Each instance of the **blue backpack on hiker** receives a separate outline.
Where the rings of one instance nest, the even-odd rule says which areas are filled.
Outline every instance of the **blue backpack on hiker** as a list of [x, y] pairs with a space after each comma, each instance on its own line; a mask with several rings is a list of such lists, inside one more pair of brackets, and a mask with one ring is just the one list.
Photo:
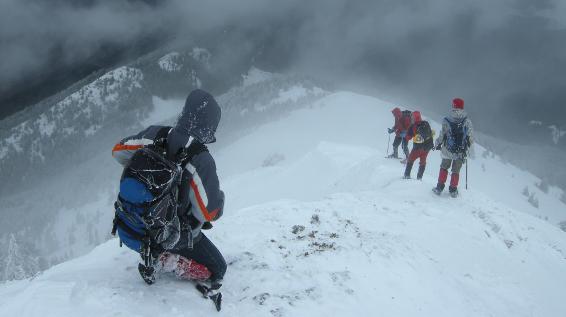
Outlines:
[[465, 124], [466, 120], [466, 116], [460, 120], [455, 122], [454, 122], [445, 117], [444, 120], [448, 123], [449, 129], [446, 140], [446, 146], [449, 152], [459, 154], [466, 153], [469, 145], [468, 134], [468, 129]]
[[177, 212], [178, 189], [181, 179], [182, 167], [166, 158], [163, 149], [154, 146], [140, 149], [135, 152], [129, 163], [124, 169], [120, 181], [120, 191], [115, 206], [115, 214], [113, 234], [117, 232], [121, 242], [134, 251], [142, 253], [144, 248], [151, 242], [164, 249], [172, 247], [178, 242], [180, 235], [180, 223]]
[[[115, 205], [115, 214], [112, 235], [118, 234], [121, 243], [144, 256], [150, 257], [149, 252], [154, 253], [173, 248], [179, 241], [186, 224], [180, 217], [179, 193], [184, 167], [194, 156], [208, 150], [205, 145], [197, 142], [177, 153], [176, 162], [167, 158], [165, 141], [159, 140], [156, 144], [147, 146], [136, 151], [124, 169], [120, 181], [120, 190]], [[193, 239], [189, 237], [188, 243], [191, 248]]]

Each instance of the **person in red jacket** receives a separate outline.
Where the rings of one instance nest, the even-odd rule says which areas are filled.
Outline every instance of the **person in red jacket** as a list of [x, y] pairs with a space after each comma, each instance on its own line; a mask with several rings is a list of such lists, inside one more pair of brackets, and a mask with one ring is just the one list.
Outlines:
[[409, 179], [413, 165], [417, 158], [420, 159], [417, 177], [418, 181], [422, 179], [426, 166], [426, 160], [429, 152], [434, 146], [433, 141], [434, 133], [427, 121], [422, 121], [421, 114], [418, 110], [412, 113], [413, 123], [409, 128], [405, 137], [407, 141], [413, 139], [413, 146], [406, 164], [404, 176], [405, 179]]
[[402, 111], [397, 107], [392, 110], [395, 121], [394, 126], [388, 129], [388, 131], [391, 135], [394, 131], [396, 135], [393, 144], [393, 153], [387, 157], [392, 158], [398, 158], [398, 148], [400, 144], [402, 144], [402, 148], [406, 158], [405, 157], [405, 161], [409, 156], [408, 143], [405, 137], [408, 129], [411, 124], [411, 112], [407, 110]]

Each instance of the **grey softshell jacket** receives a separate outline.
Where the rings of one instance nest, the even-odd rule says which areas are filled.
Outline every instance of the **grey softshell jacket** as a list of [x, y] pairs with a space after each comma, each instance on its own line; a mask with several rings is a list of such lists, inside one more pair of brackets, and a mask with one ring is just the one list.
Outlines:
[[454, 122], [460, 122], [464, 120], [464, 124], [467, 130], [468, 136], [469, 146], [470, 146], [468, 150], [470, 150], [474, 142], [473, 135], [473, 127], [471, 121], [467, 117], [466, 112], [460, 109], [452, 109], [450, 116], [444, 119], [442, 125], [442, 129], [440, 134], [435, 142], [435, 146], [442, 144], [441, 156], [443, 159], [458, 160], [463, 159], [465, 154], [461, 153], [453, 153], [448, 150], [444, 143], [449, 134], [450, 128], [449, 124], [447, 120]]

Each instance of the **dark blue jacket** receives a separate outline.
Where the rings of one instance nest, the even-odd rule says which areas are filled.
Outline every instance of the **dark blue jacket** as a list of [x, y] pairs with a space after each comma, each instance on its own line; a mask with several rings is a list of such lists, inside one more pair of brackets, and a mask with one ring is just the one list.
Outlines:
[[[195, 142], [202, 143], [210, 143], [215, 141], [214, 134], [220, 119], [220, 108], [212, 96], [201, 90], [194, 90], [188, 97], [181, 115], [175, 127], [159, 126], [151, 126], [135, 135], [124, 138], [112, 149], [112, 156], [125, 167], [135, 152], [144, 146], [153, 145], [157, 142], [164, 142], [167, 146], [167, 154], [170, 159], [175, 159], [180, 150]], [[180, 210], [183, 214], [178, 216], [182, 219], [189, 219], [193, 237], [197, 237], [204, 222], [210, 222], [219, 219], [223, 213], [225, 195], [220, 189], [215, 162], [209, 151], [202, 151], [185, 164], [179, 196]]]

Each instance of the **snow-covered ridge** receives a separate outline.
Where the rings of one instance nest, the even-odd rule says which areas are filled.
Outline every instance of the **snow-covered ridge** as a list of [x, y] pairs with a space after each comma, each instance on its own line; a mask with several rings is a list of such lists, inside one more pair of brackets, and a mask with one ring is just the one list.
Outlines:
[[181, 55], [177, 52], [172, 52], [165, 55], [158, 60], [158, 63], [162, 70], [170, 72], [179, 71], [182, 67], [176, 60]]
[[[17, 261], [42, 263], [39, 268], [44, 269], [56, 263], [84, 254], [107, 239], [109, 216], [106, 211], [111, 210], [119, 167], [115, 166], [109, 154], [114, 143], [124, 136], [129, 135], [150, 124], [173, 124], [184, 103], [184, 99], [165, 99], [158, 96], [150, 96], [149, 92], [160, 92], [154, 82], [170, 87], [165, 79], [175, 81], [171, 74], [161, 71], [157, 64], [158, 57], [154, 57], [145, 64], [139, 62], [136, 67], [123, 67], [108, 73], [67, 95], [62, 94], [53, 105], [42, 104], [43, 108], [28, 114], [12, 129], [6, 129], [1, 132], [0, 140], [11, 145], [0, 147], [6, 154], [0, 162], [0, 176], [4, 182], [0, 186], [0, 216], [6, 220], [0, 223], [0, 258], [6, 255], [12, 233], [19, 244], [31, 250]], [[318, 97], [309, 92], [315, 91], [313, 84], [274, 74], [274, 79], [229, 93], [232, 103], [224, 104], [222, 132], [234, 138], [241, 134], [242, 125], [248, 128], [301, 107]], [[275, 107], [258, 111], [254, 108], [255, 102], [246, 102], [264, 95], [265, 104], [277, 98], [281, 92], [292, 91], [295, 87], [308, 87], [306, 93], [296, 98], [289, 98]], [[206, 60], [206, 51], [193, 50], [188, 53], [179, 53], [186, 57], [193, 53]], [[36, 266], [29, 266], [25, 274], [17, 277], [34, 275], [38, 270]], [[190, 58], [184, 60], [184, 72], [194, 61]], [[96, 205], [98, 197], [105, 201], [104, 205]], [[249, 108], [247, 117], [240, 114]], [[86, 231], [88, 239], [80, 238]], [[6, 132], [12, 133], [5, 139]], [[34, 216], [39, 211], [41, 217]], [[3, 275], [0, 268], [0, 280]]]
[[[2, 120], [2, 129], [0, 129], [0, 176], [14, 185], [9, 187], [0, 186], [0, 193], [11, 192], [18, 186], [29, 186], [29, 180], [33, 177], [32, 172], [37, 170], [48, 173], [53, 170], [50, 166], [64, 166], [63, 161], [71, 157], [80, 161], [93, 155], [77, 148], [93, 142], [104, 143], [113, 138], [122, 131], [130, 131], [142, 122], [153, 106], [152, 95], [163, 96], [177, 96], [185, 94], [192, 89], [200, 87], [204, 84], [211, 85], [208, 81], [211, 77], [207, 73], [211, 56], [207, 50], [202, 48], [191, 48], [162, 55], [158, 52], [153, 53], [130, 64], [110, 71], [97, 78], [86, 78], [83, 87], [78, 86], [82, 81], [71, 88], [41, 102], [24, 113]], [[175, 73], [167, 70], [181, 69]]]
[[252, 67], [248, 72], [248, 73], [243, 75], [243, 85], [244, 87], [259, 83], [273, 78], [274, 74], [260, 70], [255, 67]]
[[[31, 160], [44, 160], [43, 146], [52, 143], [46, 140], [54, 138], [68, 138], [72, 136], [88, 136], [94, 134], [102, 125], [109, 113], [116, 111], [119, 106], [120, 96], [135, 89], [140, 89], [143, 76], [140, 70], [128, 67], [121, 67], [106, 74], [56, 104], [36, 119], [31, 119], [23, 122], [9, 131], [8, 135], [0, 139], [0, 159], [4, 159], [9, 153], [18, 153], [25, 152], [29, 154]], [[33, 138], [33, 142], [28, 142], [28, 138]]]
[[[205, 69], [210, 67], [211, 53], [203, 48], [192, 48], [185, 51], [173, 51], [160, 57], [149, 54], [147, 58], [136, 61], [129, 66], [123, 66], [105, 73], [98, 78], [75, 90], [67, 96], [63, 91], [52, 104], [42, 104], [42, 112], [37, 114], [38, 107], [28, 115], [20, 114], [12, 120], [8, 118], [2, 121], [3, 127], [0, 133], [0, 175], [10, 166], [23, 159], [27, 164], [40, 163], [51, 156], [52, 148], [79, 142], [76, 137], [90, 137], [106, 127], [108, 122], [129, 112], [130, 124], [134, 125], [138, 122], [130, 122], [143, 118], [143, 112], [152, 105], [150, 93], [167, 95], [172, 93], [185, 94], [192, 88], [197, 88], [203, 86], [202, 74], [197, 74], [194, 68]], [[182, 92], [169, 90], [173, 87], [182, 90]], [[150, 67], [157, 63], [158, 67]], [[178, 86], [172, 84], [181, 82]]]
[[[560, 316], [566, 305], [561, 298], [566, 280], [566, 234], [556, 227], [555, 217], [560, 217], [564, 206], [557, 198], [561, 191], [550, 186], [547, 193], [532, 186], [541, 203], [537, 209], [520, 193], [523, 187], [541, 180], [502, 161], [479, 146], [469, 164], [469, 191], [461, 185], [462, 196], [457, 199], [432, 195], [440, 161], [438, 153], [431, 151], [423, 182], [401, 179], [404, 167], [396, 160], [384, 159], [387, 139], [386, 128], [391, 125], [390, 105], [377, 99], [343, 92], [327, 95], [303, 108], [263, 125], [227, 146], [210, 149], [216, 158], [222, 186], [227, 196], [225, 215], [207, 235], [224, 254], [229, 265], [223, 288], [224, 307], [220, 315], [233, 316], [495, 316]], [[173, 316], [217, 314], [209, 301], [203, 300], [188, 282], [162, 274], [155, 285], [148, 286], [139, 278], [136, 267], [139, 256], [127, 249], [120, 249], [115, 239], [101, 245], [88, 255], [59, 265], [28, 281], [8, 282], [0, 286], [0, 315], [41, 316], [79, 315], [84, 316], [116, 315]]]
[[199, 64], [201, 68], [207, 70], [211, 68], [210, 64], [211, 54], [207, 49], [195, 47], [188, 51], [182, 52], [173, 51], [162, 56], [156, 62], [161, 70], [167, 73], [174, 74], [181, 76], [183, 82], [189, 79], [189, 81], [195, 88], [201, 88], [203, 83], [200, 77], [199, 79], [200, 74], [194, 69], [192, 63], [195, 62]]
[[330, 92], [322, 88], [315, 82], [307, 78], [281, 75], [262, 71], [253, 66], [243, 77], [242, 85], [234, 88], [219, 97], [218, 100], [226, 114], [231, 117], [238, 118], [239, 123], [256, 122], [262, 122], [262, 119], [276, 117], [295, 109], [299, 109], [320, 99], [329, 94]]

